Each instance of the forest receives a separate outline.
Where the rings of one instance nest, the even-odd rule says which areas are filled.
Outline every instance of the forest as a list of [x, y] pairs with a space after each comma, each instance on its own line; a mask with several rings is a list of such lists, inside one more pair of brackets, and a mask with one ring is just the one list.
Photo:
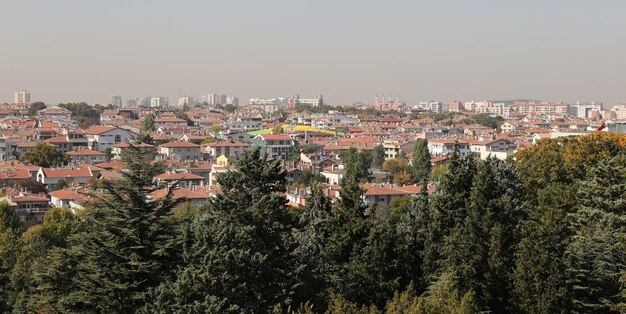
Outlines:
[[338, 202], [332, 203], [313, 179], [307, 208], [301, 209], [286, 205], [286, 178], [279, 161], [261, 158], [258, 148], [247, 151], [237, 161], [233, 169], [217, 177], [222, 190], [203, 207], [194, 208], [167, 197], [156, 200], [147, 197], [160, 186], [153, 186], [153, 178], [164, 166], [153, 162], [138, 148], [123, 156], [126, 168], [122, 178], [102, 182], [84, 210], [76, 213], [57, 208], [48, 211], [43, 224], [24, 229], [8, 204], [0, 204], [0, 313], [471, 313], [625, 313], [626, 247], [626, 136], [599, 131], [587, 136], [546, 139], [505, 161], [492, 158], [482, 161], [456, 151], [436, 180], [420, 174], [423, 183], [437, 187], [430, 195], [425, 189], [394, 214], [362, 201], [363, 172], [360, 153], [345, 157], [347, 173]]

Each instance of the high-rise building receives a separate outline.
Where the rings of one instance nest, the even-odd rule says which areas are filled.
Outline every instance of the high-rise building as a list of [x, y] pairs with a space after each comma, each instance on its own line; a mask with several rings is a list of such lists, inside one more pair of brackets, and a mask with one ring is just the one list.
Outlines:
[[154, 97], [150, 99], [150, 107], [167, 107], [168, 105], [168, 99], [164, 97]]
[[115, 96], [112, 96], [111, 104], [115, 107], [120, 108], [122, 107], [122, 97], [118, 95], [113, 95]]
[[226, 104], [230, 104], [236, 106], [240, 105], [239, 104], [239, 99], [236, 97], [227, 97], [226, 100]]
[[577, 107], [577, 116], [578, 118], [585, 119], [592, 118], [592, 112], [598, 112], [602, 110], [602, 107], [603, 103], [598, 101], [595, 101], [591, 102], [578, 102], [576, 103]]
[[128, 99], [127, 102], [127, 107], [130, 108], [135, 108], [137, 105], [137, 99]]
[[190, 107], [194, 106], [196, 104], [196, 100], [194, 97], [184, 96], [182, 97], [180, 97], [178, 101], [178, 107], [182, 108], [183, 107], [185, 106]]
[[14, 101], [14, 103], [19, 104], [25, 104], [30, 103], [30, 93], [26, 90], [23, 90], [15, 92]]

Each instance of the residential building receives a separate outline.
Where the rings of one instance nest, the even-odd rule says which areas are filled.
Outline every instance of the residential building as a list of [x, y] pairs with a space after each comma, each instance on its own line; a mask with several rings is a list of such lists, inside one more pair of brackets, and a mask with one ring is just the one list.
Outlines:
[[111, 103], [113, 106], [117, 108], [121, 108], [122, 106], [122, 97], [118, 95], [114, 95], [113, 97], [112, 95]]
[[279, 134], [261, 134], [254, 137], [252, 141], [253, 146], [261, 147], [261, 154], [263, 157], [267, 156], [271, 158], [277, 158], [285, 160], [288, 160], [291, 148], [294, 144], [293, 139], [289, 135]]
[[158, 153], [162, 156], [160, 157], [181, 161], [191, 161], [202, 160], [201, 146], [190, 142], [178, 141], [163, 144], [159, 146]]
[[107, 126], [95, 126], [84, 130], [86, 140], [87, 139], [89, 148], [97, 151], [104, 152], [108, 148], [112, 148], [114, 144], [124, 143], [136, 137], [135, 133], [128, 130], [117, 127]]
[[16, 92], [15, 91], [14, 99], [14, 103], [17, 104], [28, 104], [31, 102], [30, 93], [26, 90], [21, 90]]
[[84, 149], [76, 151], [71, 151], [64, 154], [70, 156], [71, 163], [77, 163], [93, 165], [94, 164], [104, 162], [106, 161], [106, 157], [105, 153], [86, 148], [88, 149]]
[[222, 155], [226, 157], [236, 157], [240, 155], [244, 151], [250, 148], [250, 144], [239, 142], [216, 142], [212, 143], [206, 144], [206, 148], [205, 152], [209, 155], [209, 160], [214, 160], [218, 157]]

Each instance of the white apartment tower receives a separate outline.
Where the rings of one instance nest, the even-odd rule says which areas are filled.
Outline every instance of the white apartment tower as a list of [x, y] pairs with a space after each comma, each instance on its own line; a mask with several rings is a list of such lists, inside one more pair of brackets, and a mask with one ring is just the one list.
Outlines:
[[30, 103], [30, 93], [26, 90], [21, 90], [16, 92], [15, 91], [14, 99], [14, 103], [19, 104], [25, 104]]

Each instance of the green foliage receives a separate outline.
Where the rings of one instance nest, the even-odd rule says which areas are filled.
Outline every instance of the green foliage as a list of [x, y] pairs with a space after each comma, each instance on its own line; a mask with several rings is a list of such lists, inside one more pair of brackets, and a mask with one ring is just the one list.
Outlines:
[[345, 163], [346, 174], [344, 180], [349, 181], [353, 180], [359, 182], [363, 181], [367, 181], [370, 174], [370, 168], [372, 161], [372, 157], [370, 153], [366, 151], [358, 151], [355, 147], [351, 147], [348, 151], [341, 154], [341, 160]]
[[503, 117], [499, 116], [493, 117], [487, 114], [476, 114], [478, 115], [474, 115], [469, 118], [464, 119], [460, 122], [470, 124], [476, 124], [484, 126], [495, 129], [499, 128], [504, 122], [504, 121]]
[[86, 128], [98, 124], [100, 118], [100, 114], [104, 107], [98, 109], [89, 105], [83, 101], [79, 103], [62, 103], [57, 106], [69, 110], [71, 113], [71, 118], [78, 123], [81, 128]]
[[53, 145], [45, 143], [39, 143], [29, 152], [20, 157], [20, 161], [29, 163], [30, 164], [42, 167], [46, 167], [59, 166], [64, 164], [68, 162], [68, 157], [60, 152], [57, 152], [56, 147]]
[[432, 166], [431, 161], [431, 155], [428, 148], [428, 141], [425, 139], [417, 139], [414, 147], [412, 165], [414, 169], [415, 182], [420, 182], [429, 177], [431, 172]]
[[280, 124], [276, 124], [276, 126], [275, 124], [272, 130], [272, 134], [280, 134], [284, 133], [284, 129], [283, 128]]
[[227, 104], [223, 106], [223, 109], [227, 112], [234, 112], [236, 109], [237, 108], [233, 105], [231, 104]]
[[67, 184], [65, 180], [63, 179], [59, 180], [54, 184], [54, 191], [63, 189], [67, 187]]
[[385, 161], [385, 152], [384, 148], [382, 144], [378, 144], [373, 150], [372, 153], [372, 162], [371, 167], [373, 168], [380, 169]]
[[294, 255], [296, 243], [292, 232], [296, 224], [296, 217], [289, 211], [286, 199], [281, 195], [285, 190], [286, 179], [278, 160], [270, 162], [260, 156], [259, 148], [244, 152], [235, 165], [235, 170], [218, 175], [218, 181], [223, 191], [211, 199], [203, 214], [197, 217], [186, 231], [182, 257], [184, 266], [177, 271], [175, 280], [167, 281], [155, 290], [154, 304], [146, 304], [145, 312], [165, 311], [238, 313], [243, 311], [256, 312], [268, 312], [278, 306], [304, 303], [298, 296], [305, 287], [299, 278], [303, 275]]
[[69, 247], [54, 253], [48, 268], [42, 272], [40, 280], [45, 283], [40, 292], [42, 301], [41, 308], [59, 309], [63, 311], [116, 312], [132, 312], [145, 303], [148, 290], [171, 276], [172, 264], [178, 256], [175, 234], [176, 224], [168, 215], [178, 202], [171, 200], [171, 190], [165, 198], [149, 201], [148, 196], [155, 188], [151, 187], [153, 177], [159, 173], [159, 165], [152, 165], [148, 156], [138, 148], [131, 147], [123, 157], [127, 171], [122, 172], [122, 179], [107, 180], [101, 185], [102, 193], [93, 196], [95, 200], [88, 206], [88, 210], [82, 217], [78, 231], [69, 237]]
[[47, 108], [47, 106], [42, 102], [34, 102], [30, 104], [28, 110], [28, 115], [32, 117], [36, 116], [39, 110], [42, 110]]
[[153, 113], [148, 113], [144, 118], [142, 127], [142, 131], [145, 132], [149, 132], [154, 131], [155, 127], [155, 121], [154, 123], [155, 117]]
[[383, 171], [390, 173], [392, 182], [398, 184], [402, 185], [406, 185], [411, 184], [415, 182], [413, 175], [413, 168], [408, 164], [406, 160], [400, 159], [389, 159], [384, 162], [382, 168]]
[[319, 174], [313, 175], [311, 174], [310, 170], [304, 170], [293, 183], [293, 186], [298, 187], [307, 187], [311, 186], [317, 182], [325, 182], [325, 177]]

